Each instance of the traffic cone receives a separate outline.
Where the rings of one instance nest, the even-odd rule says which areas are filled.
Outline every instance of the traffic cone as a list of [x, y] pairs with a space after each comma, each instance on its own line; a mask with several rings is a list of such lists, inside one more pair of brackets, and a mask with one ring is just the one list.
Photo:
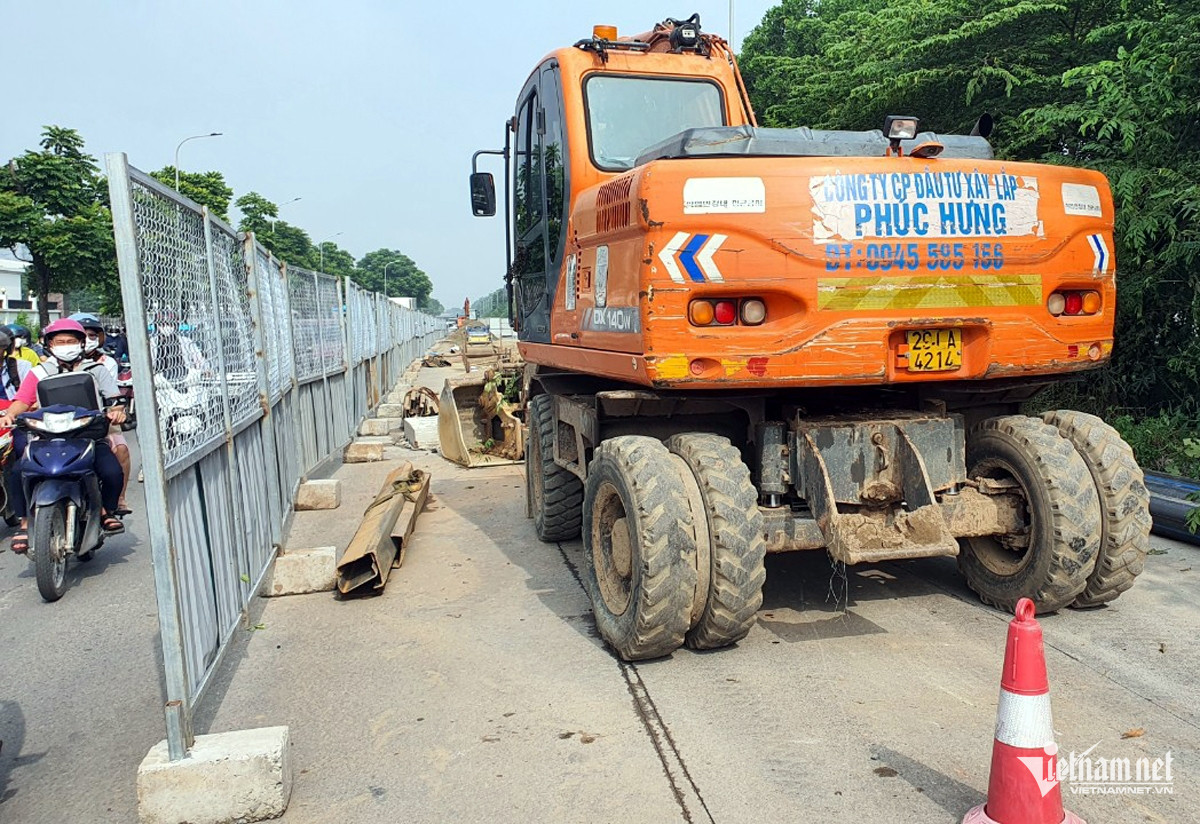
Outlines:
[[1016, 615], [1009, 625], [994, 741], [987, 801], [969, 811], [962, 824], [1087, 824], [1080, 817], [1064, 811], [1057, 771], [1057, 746], [1054, 741], [1049, 690], [1041, 627], [1035, 619], [1035, 605], [1029, 598], [1021, 598], [1016, 607]]

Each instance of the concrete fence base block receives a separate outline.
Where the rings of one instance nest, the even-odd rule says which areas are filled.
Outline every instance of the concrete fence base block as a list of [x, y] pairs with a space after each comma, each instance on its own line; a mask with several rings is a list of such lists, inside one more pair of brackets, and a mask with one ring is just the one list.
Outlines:
[[269, 597], [331, 591], [336, 585], [336, 547], [330, 546], [307, 549], [287, 550], [276, 557], [272, 568], [264, 580], [259, 594]]
[[161, 741], [151, 749], [139, 767], [137, 777], [138, 812], [141, 824], [223, 824], [230, 822], [255, 822], [277, 818], [285, 812], [292, 786], [289, 734], [288, 726], [273, 727], [198, 736], [186, 758], [173, 762], [169, 760], [167, 742]]
[[441, 448], [438, 431], [438, 416], [429, 417], [412, 417], [403, 419], [403, 429], [405, 438], [412, 447], [432, 450]]
[[308, 480], [299, 486], [293, 508], [298, 511], [335, 509], [339, 507], [341, 502], [341, 481], [337, 479]]
[[401, 419], [380, 417], [376, 418], [365, 419], [360, 426], [359, 434], [365, 436], [386, 436], [400, 427]]
[[351, 443], [346, 447], [343, 458], [345, 463], [352, 463], [373, 462], [383, 460], [385, 447], [391, 443], [391, 438], [360, 438]]
[[403, 418], [403, 409], [401, 404], [385, 403], [379, 405], [376, 411], [377, 416], [383, 418]]

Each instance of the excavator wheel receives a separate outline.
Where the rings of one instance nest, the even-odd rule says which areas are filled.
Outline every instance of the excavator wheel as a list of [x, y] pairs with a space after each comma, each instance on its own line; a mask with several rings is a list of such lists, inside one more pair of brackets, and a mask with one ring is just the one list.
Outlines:
[[686, 637], [687, 646], [697, 649], [713, 649], [736, 643], [749, 632], [762, 601], [762, 590], [765, 579], [764, 559], [766, 554], [762, 516], [758, 508], [756, 490], [738, 449], [725, 437], [699, 433], [673, 435], [665, 444], [671, 452], [683, 459], [698, 485], [701, 505], [698, 512], [693, 506], [693, 517], [698, 521], [704, 518], [707, 528], [698, 530], [698, 539], [707, 534], [709, 551], [696, 554], [698, 565], [708, 561], [708, 570], [699, 570], [699, 583], [696, 602], [693, 606], [693, 624]]
[[1131, 449], [1115, 429], [1096, 416], [1069, 410], [1046, 412], [1042, 418], [1073, 444], [1090, 471], [1100, 496], [1102, 514], [1100, 547], [1096, 564], [1085, 589], [1071, 605], [1077, 607], [1095, 607], [1113, 600], [1132, 586], [1135, 579], [1142, 571], [1148, 550], [1152, 520], [1149, 510], [1149, 493], [1145, 485], [1143, 473]]
[[641, 660], [669, 655], [681, 645], [690, 626], [697, 576], [694, 560], [696, 545], [692, 517], [683, 477], [662, 441], [642, 436], [620, 436], [602, 442], [593, 455], [584, 492], [583, 527], [585, 577], [598, 632], [623, 660]]
[[1003, 482], [1015, 482], [1015, 491], [1025, 500], [1026, 528], [1017, 534], [962, 538], [959, 566], [971, 588], [987, 603], [1010, 612], [1021, 597], [1033, 599], [1038, 613], [1052, 612], [1069, 605], [1086, 589], [1100, 548], [1101, 508], [1095, 484], [1085, 462], [1072, 444], [1054, 427], [1037, 419], [1023, 416], [1005, 416], [985, 420], [969, 434], [967, 445], [968, 477]]
[[529, 434], [525, 464], [527, 498], [538, 538], [546, 542], [571, 540], [579, 536], [582, 519], [583, 484], [574, 474], [556, 464], [553, 459], [556, 424], [553, 417], [553, 399], [548, 395], [538, 395], [529, 401]]

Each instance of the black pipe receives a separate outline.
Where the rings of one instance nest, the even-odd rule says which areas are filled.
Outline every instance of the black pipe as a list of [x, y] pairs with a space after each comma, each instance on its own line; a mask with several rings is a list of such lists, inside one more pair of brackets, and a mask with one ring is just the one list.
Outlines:
[[1200, 499], [1200, 481], [1179, 476], [1147, 471], [1145, 475], [1146, 485], [1150, 493], [1150, 510], [1153, 520], [1152, 532], [1162, 536], [1194, 544], [1200, 544], [1200, 535], [1192, 532], [1187, 525], [1187, 515], [1200, 504], [1200, 500], [1188, 500], [1190, 495], [1196, 495]]

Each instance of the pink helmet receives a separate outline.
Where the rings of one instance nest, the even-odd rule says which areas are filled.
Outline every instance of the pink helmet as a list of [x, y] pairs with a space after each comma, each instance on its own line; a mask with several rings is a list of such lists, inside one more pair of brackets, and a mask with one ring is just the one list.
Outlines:
[[54, 321], [43, 329], [43, 341], [49, 338], [54, 334], [66, 332], [76, 335], [82, 343], [86, 340], [86, 334], [84, 328], [78, 321], [65, 318]]

